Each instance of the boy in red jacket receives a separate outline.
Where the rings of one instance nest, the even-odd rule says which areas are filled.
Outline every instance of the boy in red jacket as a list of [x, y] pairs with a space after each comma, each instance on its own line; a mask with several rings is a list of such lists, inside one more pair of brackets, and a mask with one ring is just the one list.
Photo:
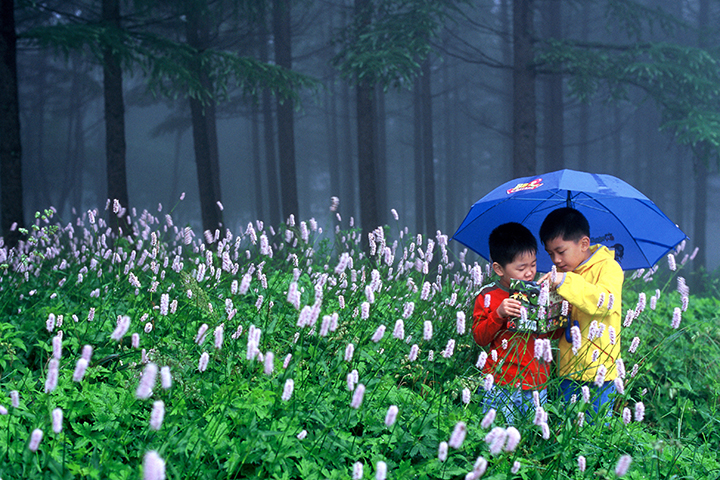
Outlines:
[[[509, 297], [510, 279], [533, 281], [536, 274], [537, 241], [530, 231], [519, 223], [510, 222], [500, 225], [492, 231], [489, 237], [489, 247], [493, 270], [499, 277], [497, 281], [483, 287], [476, 299], [473, 314], [473, 337], [480, 346], [489, 347], [489, 356], [483, 370], [485, 374], [493, 374], [495, 387], [483, 393], [483, 403], [486, 410], [493, 408], [504, 414], [507, 422], [512, 424], [516, 417], [525, 415], [530, 411], [534, 411], [535, 402], [544, 403], [547, 397], [545, 385], [549, 374], [548, 364], [535, 358], [535, 340], [547, 336], [508, 330], [507, 322], [510, 317], [521, 317], [521, 302]], [[532, 399], [534, 391], [538, 392], [537, 400]]]

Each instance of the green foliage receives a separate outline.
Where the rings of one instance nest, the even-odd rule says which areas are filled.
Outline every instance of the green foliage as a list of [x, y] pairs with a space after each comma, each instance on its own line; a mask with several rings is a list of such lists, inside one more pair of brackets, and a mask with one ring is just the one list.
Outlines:
[[[530, 417], [516, 422], [522, 438], [516, 450], [491, 455], [482, 422], [485, 413], [478, 394], [465, 403], [461, 391], [477, 392], [483, 375], [473, 366], [480, 351], [469, 333], [470, 320], [459, 330], [458, 313], [467, 312], [480, 285], [471, 280], [481, 266], [449, 261], [444, 236], [433, 239], [376, 236], [372, 255], [359, 254], [359, 231], [341, 231], [332, 238], [318, 239], [315, 222], [257, 231], [252, 227], [208, 245], [192, 240], [185, 230], [145, 212], [134, 218], [135, 238], [114, 239], [110, 248], [105, 223], [95, 212], [67, 224], [54, 221], [50, 210], [27, 231], [36, 239], [11, 250], [0, 279], [1, 404], [9, 413], [0, 417], [0, 465], [4, 478], [137, 478], [146, 452], [155, 450], [166, 463], [167, 478], [225, 478], [348, 479], [356, 463], [364, 464], [364, 478], [373, 478], [379, 461], [386, 463], [390, 478], [448, 479], [465, 477], [480, 456], [489, 462], [485, 478], [612, 478], [620, 453], [633, 456], [629, 478], [714, 478], [718, 473], [718, 353], [717, 300], [692, 298], [678, 330], [671, 328], [669, 318], [684, 300], [665, 285], [654, 309], [646, 308], [622, 334], [625, 363], [638, 363], [636, 375], [628, 375], [625, 394], [616, 397], [617, 412], [605, 421], [577, 423], [590, 406], [581, 401], [566, 404], [557, 398], [557, 378], [549, 386], [548, 439]], [[171, 388], [155, 384], [148, 400], [136, 395], [148, 362], [171, 369]], [[447, 442], [458, 421], [467, 425], [467, 438], [443, 463], [437, 458], [440, 442]], [[642, 290], [656, 286], [648, 277], [627, 281], [624, 302], [632, 306]], [[94, 347], [90, 366], [80, 382], [72, 378], [85, 344]], [[646, 421], [625, 423], [620, 412], [643, 401], [647, 408]], [[57, 386], [48, 387], [50, 360], [57, 352], [59, 330], [62, 334]], [[165, 418], [157, 431], [149, 425], [156, 402], [164, 402]], [[65, 413], [61, 433], [52, 430], [51, 412], [58, 407]], [[39, 428], [45, 433], [36, 453], [29, 449], [31, 432]], [[443, 271], [422, 274], [430, 251]], [[115, 340], [111, 336], [126, 314], [131, 328]], [[390, 405], [398, 406], [397, 421], [385, 423]], [[637, 352], [628, 351], [632, 336], [643, 337]], [[17, 408], [5, 396], [11, 391], [20, 393]], [[587, 458], [586, 472], [577, 470], [577, 456]], [[432, 338], [424, 336], [424, 322], [433, 322]], [[287, 380], [295, 382], [291, 396], [283, 398]], [[504, 431], [507, 426], [500, 414], [492, 426]], [[209, 357], [206, 370], [200, 366], [203, 353]]]
[[[717, 79], [720, 74], [720, 51], [716, 48], [700, 48], [689, 45], [679, 37], [679, 33], [688, 30], [688, 26], [659, 8], [627, 0], [607, 1], [607, 18], [620, 22], [624, 32], [635, 41], [627, 44], [577, 41], [572, 39], [549, 39], [540, 44], [536, 60], [544, 69], [568, 75], [570, 89], [581, 99], [586, 101], [604, 87], [613, 99], [627, 99], [630, 87], [639, 89], [659, 105], [662, 116], [660, 128], [672, 131], [680, 144], [694, 146], [707, 143], [716, 154], [720, 149], [720, 88]], [[648, 41], [643, 39], [657, 25], [664, 35], [665, 41]]]
[[[150, 91], [173, 98], [180, 96], [196, 98], [206, 102], [212, 99], [226, 98], [230, 89], [237, 88], [245, 95], [257, 98], [260, 89], [269, 88], [281, 99], [299, 100], [299, 91], [317, 88], [318, 82], [308, 76], [260, 61], [254, 58], [215, 48], [206, 48], [201, 51], [160, 33], [157, 23], [167, 23], [169, 19], [146, 19], [142, 19], [155, 28], [149, 28], [139, 21], [121, 28], [99, 22], [74, 20], [65, 22], [55, 22], [32, 27], [19, 35], [19, 39], [35, 46], [51, 49], [67, 58], [71, 52], [84, 52], [103, 64], [108, 52], [120, 60], [123, 69], [130, 71], [138, 68], [147, 78]], [[194, 67], [197, 63], [212, 81], [212, 86], [203, 85]], [[153, 13], [150, 9], [135, 14], [139, 16]], [[39, 7], [35, 5], [25, 5], [31, 11]], [[184, 23], [177, 21], [181, 28]]]
[[449, 10], [454, 8], [454, 1], [420, 0], [383, 0], [379, 2], [357, 2], [352, 24], [342, 32], [337, 41], [342, 48], [332, 61], [346, 79], [357, 82], [366, 81], [370, 84], [378, 83], [386, 88], [392, 85], [396, 87], [409, 86], [419, 71], [421, 62], [429, 53], [431, 49], [430, 41], [436, 34]]

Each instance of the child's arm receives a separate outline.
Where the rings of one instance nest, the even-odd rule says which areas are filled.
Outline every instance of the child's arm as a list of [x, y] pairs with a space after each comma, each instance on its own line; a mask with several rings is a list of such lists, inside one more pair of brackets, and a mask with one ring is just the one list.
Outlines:
[[[613, 311], [619, 311], [621, 303], [622, 287], [624, 277], [621, 267], [615, 262], [606, 262], [596, 277], [597, 279], [595, 283], [590, 282], [577, 273], [567, 272], [557, 288], [557, 292], [575, 308], [592, 315], [597, 313], [600, 308], [607, 309], [608, 301], [610, 293], [614, 296]], [[599, 308], [600, 295], [604, 298], [603, 305]]]
[[520, 316], [520, 301], [507, 298], [498, 304], [496, 299], [491, 298], [489, 307], [485, 307], [485, 300], [484, 295], [480, 294], [476, 299], [473, 314], [473, 336], [476, 342], [481, 346], [488, 346], [497, 335], [499, 331], [505, 329], [506, 321], [508, 316]]

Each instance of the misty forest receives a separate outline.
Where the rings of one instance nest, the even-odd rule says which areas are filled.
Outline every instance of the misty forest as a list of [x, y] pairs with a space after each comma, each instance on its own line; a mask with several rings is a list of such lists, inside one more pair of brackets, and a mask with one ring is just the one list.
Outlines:
[[718, 181], [716, 165], [718, 138], [718, 3], [709, 0], [659, 1], [596, 0], [383, 1], [124, 1], [120, 0], [41, 2], [3, 0], [2, 227], [7, 237], [13, 224], [25, 225], [36, 211], [53, 206], [62, 219], [117, 199], [124, 209], [172, 210], [177, 221], [200, 231], [224, 226], [234, 231], [257, 219], [274, 226], [290, 216], [328, 223], [330, 197], [340, 198], [339, 214], [369, 230], [389, 222], [392, 208], [415, 233], [454, 232], [473, 202], [508, 179], [566, 168], [612, 174], [629, 182], [655, 202], [701, 249], [695, 265], [714, 269], [720, 261], [708, 232], [717, 231]]

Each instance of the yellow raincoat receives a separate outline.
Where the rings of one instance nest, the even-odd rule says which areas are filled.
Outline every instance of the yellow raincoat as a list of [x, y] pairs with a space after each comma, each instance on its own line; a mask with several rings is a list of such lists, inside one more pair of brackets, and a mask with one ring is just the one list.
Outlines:
[[[591, 256], [572, 272], [567, 272], [564, 280], [557, 288], [557, 292], [572, 305], [571, 320], [578, 322], [581, 332], [581, 345], [579, 350], [574, 354], [572, 342], [568, 342], [563, 334], [559, 344], [558, 372], [560, 376], [571, 378], [578, 381], [589, 382], [596, 381], [597, 367], [602, 363], [607, 369], [604, 381], [613, 380], [617, 375], [615, 365], [616, 359], [620, 356], [621, 308], [622, 288], [624, 274], [619, 264], [614, 260], [614, 252], [601, 245], [590, 246]], [[599, 338], [588, 339], [593, 320], [597, 321], [596, 331], [603, 329]], [[611, 293], [613, 297], [612, 308], [607, 309]], [[614, 331], [614, 339], [611, 339], [611, 326]], [[604, 302], [599, 306], [601, 295]], [[593, 361], [593, 355], [597, 355], [597, 360]]]

